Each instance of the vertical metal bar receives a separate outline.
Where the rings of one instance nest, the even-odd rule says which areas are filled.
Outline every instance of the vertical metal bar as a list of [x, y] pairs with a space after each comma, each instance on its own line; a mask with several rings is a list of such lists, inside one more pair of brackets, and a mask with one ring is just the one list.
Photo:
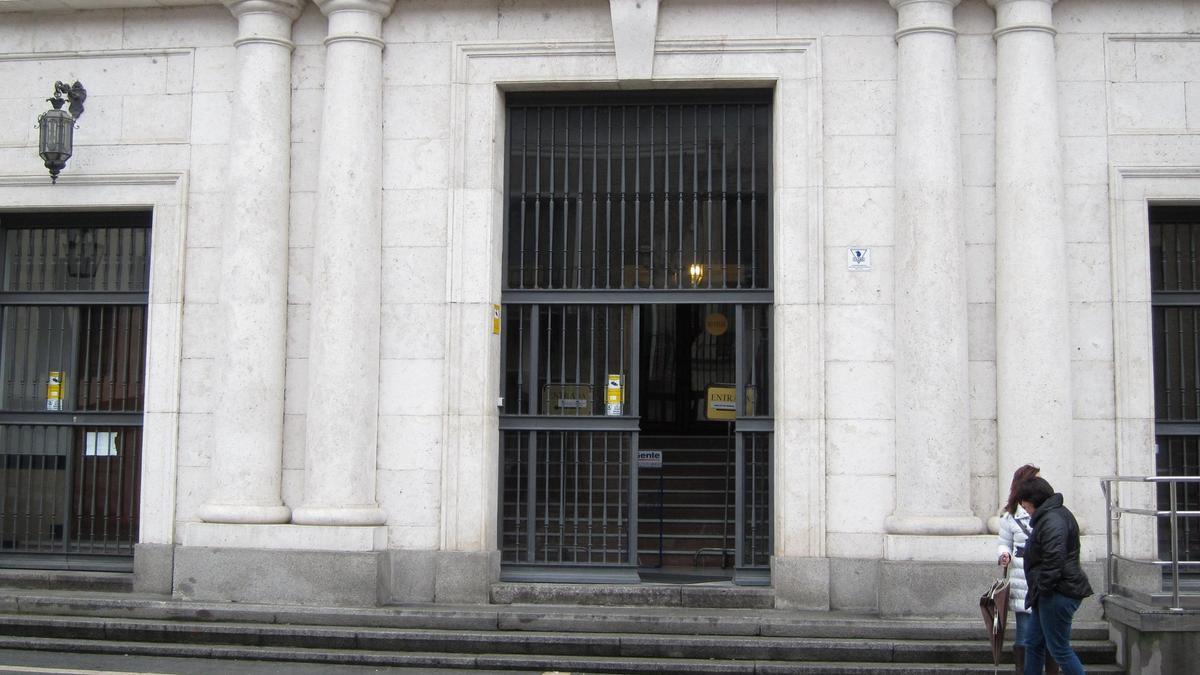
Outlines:
[[[735, 431], [735, 561], [735, 568], [745, 564], [745, 478], [744, 455], [745, 432]], [[739, 303], [734, 308], [734, 345], [735, 417], [740, 420], [745, 414], [744, 396], [745, 392], [745, 383], [742, 357], [745, 347], [745, 339], [744, 306]]]
[[1173, 600], [1172, 609], [1182, 609], [1180, 601], [1180, 580], [1178, 538], [1178, 523], [1177, 480], [1168, 480], [1170, 505], [1171, 562], [1173, 586], [1172, 596]]
[[558, 466], [559, 471], [557, 491], [559, 498], [557, 517], [556, 560], [560, 562], [564, 560], [564, 549], [566, 541], [566, 524], [565, 520], [566, 514], [566, 448], [568, 444], [567, 436], [568, 432], [563, 431], [558, 434], [559, 461]]
[[757, 122], [759, 106], [751, 106], [752, 118], [750, 128], [751, 139], [750, 160], [750, 222], [751, 226], [750, 241], [751, 248], [750, 267], [750, 273], [751, 287], [755, 288], [759, 287], [758, 280], [757, 251], [757, 136]]
[[[654, 106], [650, 106], [650, 150], [648, 154], [650, 158], [650, 201], [649, 206], [650, 222], [646, 223], [650, 233], [650, 243], [647, 262], [650, 271], [649, 282], [649, 287], [654, 289], [654, 194], [656, 187], [654, 179]], [[637, 166], [641, 169], [642, 162], [641, 139], [642, 107], [638, 105], [637, 110], [638, 139], [637, 158]], [[642, 240], [637, 239], [637, 256], [640, 260], [642, 256]], [[637, 177], [637, 189], [642, 190], [642, 179]], [[641, 287], [641, 274], [637, 274], [638, 280], [637, 287]], [[642, 219], [638, 214], [637, 224], [641, 227]], [[642, 198], [639, 194], [636, 201], [641, 204]]]
[[706, 177], [707, 181], [706, 192], [707, 207], [706, 212], [707, 235], [706, 242], [706, 267], [705, 274], [707, 288], [712, 289], [712, 279], [714, 275], [713, 264], [713, 221], [712, 217], [713, 203], [713, 189], [712, 142], [713, 138], [712, 129], [713, 108], [711, 104], [707, 107], [707, 137], [706, 164]]
[[1177, 312], [1178, 321], [1177, 325], [1178, 365], [1178, 377], [1180, 409], [1180, 417], [1186, 416], [1187, 404], [1186, 396], [1187, 388], [1187, 373], [1185, 361], [1186, 357], [1185, 344], [1184, 315], [1184, 311], [1181, 307]]
[[134, 306], [119, 306], [115, 308], [116, 313], [113, 339], [115, 347], [116, 359], [114, 381], [114, 410], [125, 412], [134, 412], [130, 398], [131, 382], [135, 375], [132, 371], [134, 364], [134, 352], [136, 348], [133, 342], [134, 320]]
[[629, 476], [628, 495], [629, 504], [628, 511], [628, 525], [629, 565], [639, 566], [638, 549], [638, 538], [639, 524], [638, 520], [639, 504], [638, 486], [639, 482], [639, 468], [636, 459], [639, 448], [639, 432], [630, 432], [630, 447], [627, 455]]
[[[670, 288], [671, 247], [670, 240], [670, 228], [671, 220], [670, 216], [671, 156], [671, 141], [670, 106], [666, 104], [663, 108], [664, 129], [663, 140], [663, 191], [662, 195], [663, 217], [663, 228], [664, 236], [662, 245], [663, 257], [663, 277], [662, 288]], [[652, 287], [657, 286], [652, 281]]]
[[55, 442], [56, 448], [65, 446], [63, 480], [62, 493], [55, 498], [61, 498], [64, 506], [63, 521], [63, 531], [61, 537], [61, 547], [64, 552], [68, 551], [72, 535], [72, 496], [74, 482], [73, 480], [75, 459], [70, 442], [64, 443], [62, 437], [70, 432], [62, 427], [55, 427], [54, 430], [58, 437]]
[[588, 432], [587, 473], [587, 510], [586, 533], [586, 562], [594, 563], [595, 548], [594, 543], [594, 514], [596, 498], [595, 493], [595, 462], [594, 458], [595, 440], [595, 432]]
[[[614, 288], [611, 280], [612, 262], [612, 149], [612, 108], [607, 106], [607, 142], [606, 165], [605, 210], [605, 290]], [[623, 251], [624, 247], [623, 240], [621, 246]], [[623, 185], [622, 187], [622, 201], [623, 199]]]
[[1192, 225], [1183, 225], [1180, 229], [1186, 232], [1188, 243], [1190, 268], [1189, 266], [1190, 276], [1185, 287], [1190, 290], [1195, 290], [1197, 286], [1196, 261], [1196, 244]]
[[50, 271], [53, 265], [52, 258], [51, 241], [56, 231], [54, 228], [42, 228], [42, 244], [43, 248], [41, 266], [41, 282], [40, 289], [44, 291], [55, 290]]
[[569, 348], [567, 328], [567, 306], [551, 306], [550, 312], [557, 311], [560, 331], [558, 346], [560, 354], [558, 374], [557, 382], [566, 382], [568, 374], [566, 356]]
[[[630, 309], [630, 352], [628, 368], [628, 401], [627, 408], [634, 417], [640, 416], [640, 305], [633, 305]], [[640, 444], [640, 437], [638, 432], [632, 432], [629, 458], [630, 468], [630, 507], [629, 511], [630, 527], [630, 564], [635, 566], [639, 565], [638, 552], [639, 511], [638, 502], [639, 468], [636, 460]]]
[[547, 250], [548, 256], [548, 276], [545, 288], [555, 288], [555, 282], [555, 216], [556, 206], [555, 193], [556, 183], [555, 179], [556, 161], [555, 151], [557, 112], [556, 108], [550, 108], [550, 145], [548, 154], [549, 162], [549, 183], [548, 208], [549, 212], [548, 233], [549, 238]]
[[611, 534], [609, 511], [609, 487], [608, 482], [610, 458], [610, 443], [611, 433], [607, 432], [602, 434], [603, 442], [602, 481], [601, 487], [602, 491], [602, 563], [609, 563], [610, 538]]
[[562, 202], [562, 215], [563, 269], [562, 288], [570, 288], [575, 276], [572, 269], [574, 258], [569, 244], [571, 219], [570, 208], [570, 177], [571, 161], [570, 157], [571, 143], [570, 134], [571, 128], [571, 107], [565, 107], [563, 128], [564, 138], [563, 146], [564, 150]]
[[728, 134], [727, 117], [728, 105], [721, 106], [722, 118], [721, 161], [721, 234], [722, 288], [728, 288], [728, 265], [727, 254], [728, 236], [727, 232], [728, 218], [727, 192], [728, 188], [728, 168], [727, 164]]
[[526, 525], [525, 562], [533, 562], [537, 560], [536, 547], [537, 493], [537, 440], [538, 432], [529, 430], [526, 434], [526, 459], [528, 481], [526, 487]]
[[745, 565], [745, 478], [744, 455], [745, 432], [735, 431], [735, 560], [735, 569]]
[[1171, 418], [1174, 369], [1170, 367], [1171, 363], [1170, 349], [1171, 345], [1169, 324], [1172, 308], [1161, 308], [1161, 323], [1158, 327], [1162, 337], [1163, 345], [1163, 370], [1164, 380], [1163, 387], [1165, 403], [1165, 418]]
[[1193, 398], [1190, 409], [1184, 411], [1188, 418], [1195, 419], [1200, 418], [1200, 353], [1197, 349], [1200, 344], [1200, 315], [1194, 306], [1185, 310], [1192, 326], [1191, 342], [1187, 353], [1191, 356], [1192, 366], [1190, 374], [1192, 382], [1191, 394]]
[[735, 199], [736, 211], [735, 223], [737, 244], [736, 248], [737, 272], [736, 287], [741, 289], [743, 276], [742, 266], [743, 262], [742, 227], [742, 200], [743, 196], [742, 179], [742, 104], [737, 104], [736, 126], [736, 195]]
[[108, 330], [111, 336], [101, 335], [101, 348], [103, 348], [104, 338], [109, 336], [109, 358], [107, 379], [108, 397], [107, 412], [113, 412], [116, 395], [116, 373], [118, 326], [119, 307], [110, 307], [106, 313], [110, 314], [110, 325]]
[[598, 178], [599, 166], [598, 162], [599, 152], [598, 138], [599, 118], [599, 108], [593, 108], [592, 169], [592, 196], [591, 225], [592, 247], [591, 281], [590, 288], [597, 288], [597, 273], [598, 257], [597, 253], [598, 239]]
[[542, 561], [548, 560], [550, 545], [549, 541], [550, 531], [549, 513], [550, 509], [549, 492], [551, 476], [550, 469], [550, 440], [555, 432], [540, 432], [539, 452], [544, 460], [540, 463], [544, 486], [539, 510], [542, 523], [542, 544], [539, 557]]
[[[516, 381], [512, 404], [505, 400], [505, 408], [513, 410], [517, 414], [534, 414], [530, 411], [522, 409], [522, 404], [526, 401], [525, 352], [524, 347], [527, 343], [525, 333], [526, 314], [528, 307], [524, 305], [508, 305], [501, 311], [506, 318], [513, 312], [517, 312], [516, 333], [516, 365], [515, 369]], [[512, 323], [510, 319], [502, 330], [506, 341], [508, 341], [508, 331]], [[507, 361], [509, 349], [504, 349], [501, 358]], [[507, 397], [507, 386], [505, 393]]]
[[1105, 576], [1104, 581], [1105, 597], [1112, 594], [1112, 581], [1114, 560], [1113, 553], [1113, 519], [1112, 514], [1113, 510], [1112, 497], [1112, 481], [1108, 479], [1101, 479], [1101, 485], [1105, 500], [1106, 548], [1105, 566], [1104, 570]]
[[[7, 526], [9, 517], [9, 497], [8, 480], [0, 480], [0, 540], [16, 539], [15, 537], [7, 536], [9, 531]], [[14, 453], [10, 446], [8, 427], [0, 424], [0, 471], [7, 473], [16, 470], [10, 466]]]
[[582, 105], [579, 109], [579, 140], [577, 156], [577, 163], [576, 220], [576, 288], [582, 288], [583, 242], [583, 222], [584, 200], [583, 183], [584, 165], [583, 138], [584, 134], [583, 109]]
[[537, 108], [537, 134], [535, 144], [535, 189], [536, 199], [534, 207], [534, 227], [533, 248], [534, 288], [549, 287], [549, 278], [547, 275], [547, 281], [543, 286], [540, 262], [541, 238], [541, 224], [542, 186], [541, 181], [542, 155], [541, 147], [542, 135], [542, 110]]
[[579, 458], [580, 454], [579, 437], [582, 432], [576, 431], [572, 433], [574, 448], [572, 463], [573, 493], [573, 504], [571, 516], [572, 530], [572, 561], [579, 563], [579, 518], [580, 510], [579, 506], [580, 486], [579, 480], [580, 464]]
[[528, 414], [535, 415], [540, 414], [538, 395], [538, 363], [540, 354], [541, 316], [541, 305], [530, 305], [530, 332], [528, 365], [529, 371]]
[[640, 406], [640, 382], [641, 378], [640, 365], [640, 341], [641, 305], [632, 305], [630, 310], [631, 332], [628, 384], [628, 393], [630, 414], [635, 417], [640, 417], [641, 413]]
[[691, 227], [692, 249], [692, 258], [685, 270], [690, 272], [690, 265], [699, 263], [699, 244], [700, 234], [699, 219], [700, 215], [699, 204], [699, 175], [700, 157], [699, 136], [700, 114], [698, 105], [693, 105], [693, 156], [692, 160], [693, 172], [692, 199], [692, 220]]
[[677, 260], [678, 264], [676, 269], [677, 281], [676, 288], [683, 288], [686, 275], [686, 266], [684, 262], [684, 233], [683, 228], [684, 216], [683, 212], [684, 202], [684, 183], [685, 179], [684, 160], [685, 153], [684, 148], [685, 139], [684, 116], [684, 106], [680, 104], [678, 131], [679, 136], [678, 157], [677, 196], [677, 215], [676, 213], [678, 239], [677, 244]]
[[[579, 398], [578, 394], [581, 388], [583, 381], [581, 377], [582, 371], [581, 367], [583, 346], [582, 315], [587, 308], [586, 306], [576, 306], [575, 311], [576, 317], [575, 348], [575, 377], [574, 381], [576, 389], [576, 393], [574, 398]], [[580, 414], [581, 408], [575, 407], [573, 413], [577, 416]]]
[[[622, 105], [621, 110], [622, 127], [621, 132], [621, 150], [620, 201], [620, 226], [621, 230], [620, 249], [620, 257], [621, 267], [619, 281], [619, 288], [625, 288], [625, 269], [626, 265], [625, 252], [629, 247], [626, 241], [626, 192], [627, 188], [626, 181], [627, 166], [626, 153], [627, 128], [626, 113], [626, 107]], [[635, 264], [635, 282], [636, 280], [636, 269], [638, 262], [638, 253], [636, 231], [636, 217], [635, 220], [635, 241], [634, 246]], [[635, 192], [635, 204], [637, 203]]]
[[[524, 288], [528, 287], [525, 277], [525, 259], [527, 251], [526, 247], [525, 236], [527, 225], [527, 211], [528, 193], [527, 189], [528, 133], [528, 112], [524, 109], [513, 109], [513, 115], [520, 111], [522, 129], [521, 150], [521, 161], [520, 196], [518, 235], [519, 239], [518, 274], [517, 283], [513, 285], [518, 288]], [[536, 256], [536, 238], [535, 240], [535, 258]], [[536, 277], [533, 284], [536, 285]]]

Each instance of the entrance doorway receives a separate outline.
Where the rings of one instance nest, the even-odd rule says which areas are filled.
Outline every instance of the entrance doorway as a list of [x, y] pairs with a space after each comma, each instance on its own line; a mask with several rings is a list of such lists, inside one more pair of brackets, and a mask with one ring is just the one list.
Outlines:
[[[643, 310], [640, 357], [639, 518], [638, 562], [643, 580], [706, 581], [731, 578], [735, 553], [738, 464], [736, 385], [738, 380], [737, 335], [733, 326], [736, 306], [716, 303], [647, 306]], [[762, 458], [752, 457], [741, 465], [749, 470], [756, 488], [749, 491], [750, 501], [765, 494]], [[758, 382], [745, 384], [745, 415], [752, 418], [756, 411]], [[757, 529], [762, 519], [754, 516], [747, 523]], [[761, 533], [751, 532], [751, 539], [761, 546]]]
[[149, 212], [0, 213], [0, 437], [0, 567], [132, 571], [133, 548], [138, 539], [151, 216]]
[[771, 548], [770, 251], [770, 91], [509, 96], [508, 107], [507, 202], [502, 300], [501, 527], [502, 574], [505, 578], [674, 581], [732, 579], [740, 583], [766, 583]]

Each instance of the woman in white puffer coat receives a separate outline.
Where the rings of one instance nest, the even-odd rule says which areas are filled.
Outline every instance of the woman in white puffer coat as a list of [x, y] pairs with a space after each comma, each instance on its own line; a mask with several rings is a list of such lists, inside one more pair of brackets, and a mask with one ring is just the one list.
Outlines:
[[[1040, 468], [1028, 464], [1016, 469], [1010, 487], [1010, 494], [1001, 516], [999, 527], [999, 565], [1007, 567], [1009, 583], [1009, 605], [1015, 612], [1014, 660], [1016, 673], [1024, 673], [1025, 650], [1028, 643], [1028, 631], [1032, 626], [1029, 610], [1025, 606], [1025, 598], [1028, 589], [1024, 570], [1024, 548], [1030, 532], [1030, 515], [1016, 502], [1015, 491], [1018, 484], [1038, 475]], [[1046, 673], [1059, 673], [1058, 667], [1046, 654]]]

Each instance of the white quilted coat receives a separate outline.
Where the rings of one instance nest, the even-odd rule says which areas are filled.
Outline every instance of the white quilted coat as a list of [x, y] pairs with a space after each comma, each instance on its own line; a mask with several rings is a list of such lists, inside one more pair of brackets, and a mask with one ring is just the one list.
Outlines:
[[1015, 514], [1004, 513], [1000, 520], [998, 556], [1007, 553], [1012, 556], [1008, 576], [1010, 583], [1009, 605], [1014, 611], [1027, 612], [1025, 608], [1025, 598], [1027, 591], [1027, 584], [1023, 564], [1023, 558], [1016, 555], [1017, 550], [1023, 548], [1026, 544], [1027, 535], [1020, 525], [1024, 525], [1027, 530], [1030, 526], [1030, 515], [1018, 504]]

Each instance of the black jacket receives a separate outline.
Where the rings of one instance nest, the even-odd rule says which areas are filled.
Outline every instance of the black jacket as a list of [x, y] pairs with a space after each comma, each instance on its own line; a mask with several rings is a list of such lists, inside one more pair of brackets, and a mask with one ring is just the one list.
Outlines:
[[1088, 579], [1080, 566], [1080, 537], [1078, 524], [1074, 516], [1063, 504], [1063, 495], [1055, 493], [1036, 509], [1031, 521], [1032, 531], [1027, 543], [1024, 561], [1028, 592], [1025, 602], [1027, 609], [1035, 607], [1039, 596], [1046, 593], [1058, 593], [1076, 599], [1082, 599], [1093, 594]]

